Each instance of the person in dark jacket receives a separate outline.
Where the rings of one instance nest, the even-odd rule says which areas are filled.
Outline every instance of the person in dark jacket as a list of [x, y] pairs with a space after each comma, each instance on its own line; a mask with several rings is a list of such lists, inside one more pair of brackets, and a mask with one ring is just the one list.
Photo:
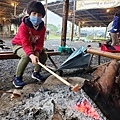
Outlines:
[[111, 45], [114, 46], [115, 45], [119, 45], [119, 42], [118, 35], [120, 32], [120, 12], [117, 12], [114, 17], [113, 20], [112, 29], [110, 31], [111, 36], [112, 40], [112, 41]]
[[23, 74], [26, 67], [30, 61], [34, 64], [35, 68], [34, 67], [34, 71], [32, 74], [32, 78], [42, 82], [46, 79], [40, 74], [41, 68], [41, 66], [37, 63], [40, 62], [44, 65], [47, 59], [47, 55], [44, 50], [43, 48], [44, 44], [44, 40], [46, 31], [46, 29], [44, 25], [44, 23], [42, 19], [45, 15], [45, 11], [44, 7], [42, 3], [37, 1], [33, 1], [28, 4], [27, 9], [28, 16], [24, 17], [21, 24], [20, 25], [18, 29], [18, 33], [16, 35], [12, 40], [11, 42], [13, 47], [13, 52], [20, 57], [20, 59], [17, 67], [16, 74], [13, 79], [13, 83], [16, 88], [24, 87], [25, 83], [22, 79], [23, 79]]

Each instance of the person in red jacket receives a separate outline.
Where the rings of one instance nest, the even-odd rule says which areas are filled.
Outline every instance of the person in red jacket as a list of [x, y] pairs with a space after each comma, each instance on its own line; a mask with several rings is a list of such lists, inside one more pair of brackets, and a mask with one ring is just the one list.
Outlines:
[[24, 86], [25, 84], [26, 83], [22, 80], [24, 71], [30, 61], [35, 65], [34, 70], [34, 71], [32, 74], [32, 78], [36, 79], [39, 81], [43, 82], [45, 79], [45, 77], [40, 74], [41, 68], [41, 66], [37, 63], [40, 62], [44, 65], [47, 59], [47, 55], [44, 50], [43, 48], [44, 44], [44, 40], [46, 31], [46, 29], [44, 25], [44, 23], [42, 19], [45, 15], [45, 9], [42, 3], [37, 1], [33, 1], [28, 4], [27, 9], [28, 16], [24, 17], [21, 24], [20, 25], [18, 29], [18, 33], [16, 35], [12, 40], [11, 42], [13, 47], [13, 52], [20, 57], [19, 63], [18, 63], [16, 71], [16, 74], [13, 79], [13, 83], [16, 88], [19, 88]]

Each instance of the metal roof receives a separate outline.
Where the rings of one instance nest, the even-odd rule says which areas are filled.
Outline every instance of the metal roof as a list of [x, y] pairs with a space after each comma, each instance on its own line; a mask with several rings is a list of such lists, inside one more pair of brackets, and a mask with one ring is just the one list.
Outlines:
[[[108, 8], [111, 10], [108, 12], [105, 11], [108, 9], [97, 9], [81, 10], [75, 11], [75, 23], [78, 25], [80, 21], [82, 25], [83, 26], [96, 26], [100, 27], [98, 26], [106, 27], [113, 19], [114, 14], [118, 11], [120, 11], [120, 6], [118, 7], [112, 8]], [[56, 1], [58, 2], [53, 2], [48, 4], [48, 9], [53, 12], [62, 17], [63, 15], [63, 2]], [[73, 0], [69, 2], [69, 12], [72, 12], [73, 10], [74, 5], [74, 1]], [[68, 20], [71, 21], [72, 21], [72, 16], [68, 16]], [[84, 21], [84, 24], [82, 24], [83, 23]]]
[[[75, 24], [76, 22], [77, 26], [80, 21], [82, 25], [83, 20], [85, 23], [81, 26], [107, 26], [112, 20], [115, 13], [115, 12], [120, 10], [120, 6], [115, 8], [110, 8], [110, 12], [108, 12], [107, 14], [106, 9], [95, 9], [83, 10], [75, 11]], [[10, 5], [13, 3], [16, 3], [17, 4], [16, 9], [16, 15], [20, 15], [18, 14], [22, 13], [23, 9], [26, 8], [27, 4], [32, 0], [0, 0], [0, 21], [4, 19], [2, 18], [10, 19], [15, 17], [14, 14], [14, 6]], [[57, 2], [48, 3], [47, 8], [51, 11], [62, 17], [63, 15], [63, 2], [62, 0], [58, 0]], [[69, 12], [72, 12], [73, 10], [74, 4], [74, 0], [69, 0]], [[68, 20], [71, 21], [72, 21], [72, 15], [70, 16], [68, 16]], [[43, 0], [39, 0], [41, 1]]]
[[5, 18], [10, 18], [13, 14], [14, 16], [14, 9], [15, 3], [17, 5], [16, 8], [16, 13], [17, 15], [21, 13], [26, 6], [27, 4], [30, 0], [0, 0], [0, 19]]

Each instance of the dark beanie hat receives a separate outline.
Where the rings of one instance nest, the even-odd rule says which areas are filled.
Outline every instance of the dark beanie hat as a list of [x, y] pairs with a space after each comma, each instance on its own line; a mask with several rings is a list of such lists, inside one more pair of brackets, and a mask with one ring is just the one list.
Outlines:
[[27, 12], [30, 16], [31, 12], [36, 12], [41, 14], [43, 18], [45, 15], [45, 9], [42, 3], [38, 1], [32, 1], [28, 4], [27, 8]]

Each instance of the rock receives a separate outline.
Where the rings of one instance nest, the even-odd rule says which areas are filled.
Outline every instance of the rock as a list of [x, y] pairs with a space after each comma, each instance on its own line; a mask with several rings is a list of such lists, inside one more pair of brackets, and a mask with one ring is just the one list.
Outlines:
[[11, 99], [21, 97], [21, 90], [15, 89], [14, 90], [12, 96], [11, 94]]

